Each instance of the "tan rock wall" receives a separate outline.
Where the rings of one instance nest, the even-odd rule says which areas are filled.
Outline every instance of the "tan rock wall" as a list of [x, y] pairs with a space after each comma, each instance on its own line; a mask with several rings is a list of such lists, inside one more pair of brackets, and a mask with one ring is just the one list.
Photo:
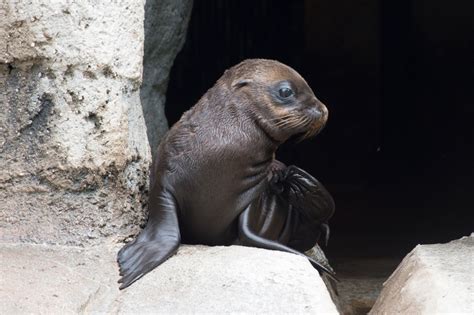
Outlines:
[[142, 72], [144, 1], [120, 1], [116, 2], [90, 1], [71, 2], [61, 1], [26, 1], [5, 1], [0, 4], [0, 135], [0, 241], [17, 241], [74, 244], [94, 243], [110, 237], [122, 238], [136, 232], [144, 217], [143, 207], [144, 195], [148, 188], [148, 171], [150, 155], [139, 95]]

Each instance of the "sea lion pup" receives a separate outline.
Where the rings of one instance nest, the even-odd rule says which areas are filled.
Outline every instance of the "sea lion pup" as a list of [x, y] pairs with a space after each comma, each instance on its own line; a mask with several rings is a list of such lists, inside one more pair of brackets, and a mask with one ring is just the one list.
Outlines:
[[[327, 109], [315, 96], [303, 78], [292, 68], [273, 60], [251, 59], [243, 62], [227, 70], [211, 89], [170, 129], [160, 144], [151, 174], [152, 187], [149, 198], [149, 216], [147, 224], [135, 240], [124, 246], [118, 253], [121, 289], [125, 288], [162, 263], [176, 252], [181, 242], [194, 244], [225, 245], [238, 244], [299, 254], [315, 245], [321, 234], [326, 242], [329, 235], [327, 222], [334, 212], [334, 204], [330, 195], [320, 183], [310, 175], [295, 166], [287, 166], [275, 160], [275, 152], [280, 144], [296, 134], [306, 138], [317, 134], [325, 125], [328, 115]], [[312, 259], [307, 257], [316, 269], [332, 274], [329, 270]]]

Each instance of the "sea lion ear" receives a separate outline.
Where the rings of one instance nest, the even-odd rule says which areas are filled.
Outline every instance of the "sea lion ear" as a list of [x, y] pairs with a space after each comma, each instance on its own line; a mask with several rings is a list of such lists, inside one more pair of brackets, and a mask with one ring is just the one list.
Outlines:
[[239, 79], [241, 80], [234, 81], [231, 86], [232, 86], [233, 89], [238, 89], [245, 86], [249, 85], [252, 81], [253, 80], [248, 79]]

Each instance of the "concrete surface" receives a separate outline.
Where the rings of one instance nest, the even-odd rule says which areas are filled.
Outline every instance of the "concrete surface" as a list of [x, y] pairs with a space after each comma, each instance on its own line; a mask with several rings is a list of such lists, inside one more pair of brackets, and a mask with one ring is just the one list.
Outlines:
[[382, 291], [370, 313], [371, 315], [382, 314], [474, 314], [474, 234], [445, 244], [419, 245], [410, 253], [405, 258], [395, 271], [385, 283]]
[[144, 34], [144, 0], [128, 0], [108, 2], [87, 0], [81, 1], [18, 1], [0, 1], [0, 201], [0, 241], [70, 244], [96, 244], [107, 238], [125, 238], [137, 232], [144, 219], [143, 206], [148, 188], [148, 171], [151, 158], [139, 94], [139, 87], [141, 83]]
[[225, 247], [181, 246], [179, 253], [124, 291], [118, 291], [118, 271], [114, 256], [121, 245], [105, 245], [86, 248], [44, 245], [0, 244], [0, 314], [122, 314], [167, 313], [278, 313], [337, 314], [336, 309], [322, 280], [306, 259], [292, 254], [238, 246]]

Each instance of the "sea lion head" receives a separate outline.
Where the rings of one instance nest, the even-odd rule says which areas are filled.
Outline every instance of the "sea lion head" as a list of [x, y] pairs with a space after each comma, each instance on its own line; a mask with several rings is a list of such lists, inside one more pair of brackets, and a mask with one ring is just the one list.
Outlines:
[[326, 123], [328, 116], [328, 111], [325, 105], [317, 99], [312, 90], [301, 76], [293, 69], [277, 61], [261, 59], [248, 59], [228, 70], [227, 76], [232, 94], [238, 97], [240, 104], [243, 100], [250, 115], [268, 136], [274, 140], [282, 142], [295, 135], [301, 135], [302, 139], [313, 136], [320, 132]]

